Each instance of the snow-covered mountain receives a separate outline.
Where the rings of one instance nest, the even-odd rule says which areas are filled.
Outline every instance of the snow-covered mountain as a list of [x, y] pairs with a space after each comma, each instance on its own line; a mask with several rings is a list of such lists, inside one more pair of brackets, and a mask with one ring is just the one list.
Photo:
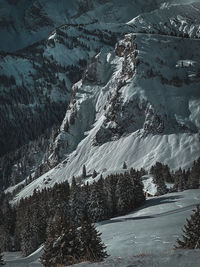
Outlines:
[[183, 2], [180, 1], [178, 5], [176, 4], [163, 3], [160, 9], [156, 9], [151, 12], [141, 14], [127, 23], [133, 26], [135, 31], [150, 33], [156, 33], [170, 35], [177, 35], [187, 37], [200, 37], [200, 21], [199, 17], [200, 11], [200, 2], [196, 1], [188, 2], [189, 1]]
[[[92, 56], [99, 51], [101, 47], [107, 47], [113, 45], [116, 39], [116, 32], [121, 32], [120, 26], [113, 25], [112, 33], [107, 31], [107, 25], [98, 28], [96, 25], [76, 25], [65, 25], [52, 32], [47, 39], [26, 48], [16, 53], [1, 53], [0, 72], [1, 81], [0, 79], [1, 115], [0, 113], [2, 124], [1, 131], [1, 150], [0, 155], [24, 144], [29, 140], [39, 136], [46, 128], [50, 127], [63, 119], [67, 104], [70, 100], [71, 85], [80, 79], [85, 66], [86, 66], [88, 58]], [[10, 141], [7, 140], [8, 133], [18, 132], [17, 137], [10, 138]], [[124, 28], [130, 28], [125, 26]]]
[[161, 0], [148, 0], [144, 5], [138, 0], [127, 0], [125, 4], [123, 0], [61, 0], [57, 1], [51, 0], [2, 0], [0, 7], [0, 36], [2, 36], [1, 40], [0, 49], [8, 51], [15, 51], [25, 47], [43, 39], [49, 34], [49, 32], [63, 24], [78, 23], [89, 23], [93, 21], [112, 23], [126, 22], [136, 16], [145, 11], [150, 11], [157, 7], [161, 3], [165, 1]]
[[[11, 259], [15, 254], [4, 253], [8, 266], [41, 266], [39, 259], [44, 239], [27, 242], [25, 233], [33, 230], [35, 237], [45, 232], [49, 217], [54, 214], [57, 208], [64, 212], [64, 206], [68, 216], [90, 197], [90, 204], [99, 197], [94, 194], [94, 200], [88, 190], [84, 191], [85, 199], [78, 193], [84, 188], [83, 183], [99, 181], [90, 187], [94, 189], [98, 183], [102, 185], [101, 196], [104, 189], [109, 191], [101, 176], [105, 178], [109, 175], [129, 171], [135, 173], [144, 199], [144, 194], [140, 177], [144, 185], [144, 191], [150, 195], [191, 188], [199, 188], [199, 160], [193, 164], [200, 155], [200, 53], [199, 49], [200, 39], [200, 0], [78, 0], [72, 1], [34, 0], [2, 0], [0, 6], [0, 50], [0, 101], [0, 197], [2, 188], [7, 195], [2, 195], [2, 208], [1, 237], [5, 237], [4, 244], [9, 240], [9, 246], [3, 245], [3, 249], [23, 249], [20, 239], [29, 246], [26, 255], [38, 248], [32, 255], [22, 259]], [[199, 256], [194, 252], [172, 251], [185, 220], [199, 201], [199, 189], [173, 193], [148, 199], [142, 207], [127, 215], [96, 223], [98, 229], [103, 233], [102, 238], [111, 256], [104, 262], [105, 266], [122, 266], [133, 264], [140, 266], [169, 266], [198, 265]], [[67, 180], [71, 183], [72, 177], [77, 199], [81, 198], [81, 202], [72, 207], [72, 189], [66, 199], [66, 189], [69, 183], [63, 183], [64, 190], [57, 184], [51, 194], [46, 194], [49, 190], [42, 191], [47, 198], [36, 192]], [[28, 209], [23, 212], [23, 205], [17, 205], [21, 199], [33, 195], [33, 207], [27, 200], [20, 202]], [[41, 228], [37, 222], [43, 221], [37, 218], [45, 218]], [[192, 166], [191, 172], [185, 172], [180, 169], [187, 169]], [[135, 189], [138, 185], [132, 181], [130, 185]], [[136, 199], [136, 191], [131, 191], [132, 196]], [[34, 208], [33, 225], [30, 219]], [[142, 169], [137, 172], [130, 168]], [[170, 170], [180, 170], [170, 174]], [[98, 262], [92, 266], [102, 266]], [[158, 191], [163, 185], [164, 191]], [[79, 266], [88, 266], [87, 262]]]
[[[28, 190], [46, 187], [47, 176], [50, 180], [49, 185], [81, 174], [82, 166], [86, 165], [88, 175], [92, 173], [94, 169], [100, 174], [114, 172], [122, 167], [124, 160], [129, 167], [139, 168], [143, 167], [148, 169], [157, 161], [167, 164], [173, 169], [184, 168], [189, 168], [194, 160], [200, 156], [200, 141], [199, 137], [200, 123], [199, 119], [200, 93], [198, 86], [199, 82], [199, 72], [198, 59], [200, 55], [198, 50], [199, 40], [147, 34], [128, 34], [116, 44], [115, 50], [108, 52], [103, 51], [95, 56], [85, 72], [83, 79], [73, 86], [74, 96], [61, 126], [59, 135], [55, 139], [52, 153], [49, 158], [50, 164], [64, 160], [49, 172], [32, 183], [20, 193], [20, 197], [25, 196]], [[157, 63], [152, 65], [152, 61]]]
[[[18, 129], [22, 127], [28, 110], [31, 122], [35, 116], [46, 126], [46, 114], [41, 118], [42, 111], [51, 108], [51, 104], [56, 106], [48, 115], [51, 121], [53, 115], [55, 119], [51, 125], [57, 120], [62, 120], [64, 116], [63, 108], [70, 102], [59, 132], [55, 137], [43, 159], [30, 168], [33, 176], [37, 168], [37, 177], [44, 174], [30, 184], [21, 192], [19, 197], [26, 196], [27, 191], [31, 194], [35, 188], [41, 188], [81, 174], [82, 165], [86, 165], [88, 175], [91, 175], [94, 169], [100, 174], [118, 171], [125, 160], [129, 167], [149, 169], [157, 160], [168, 165], [173, 169], [190, 167], [192, 162], [200, 156], [199, 131], [200, 127], [199, 112], [200, 100], [199, 81], [200, 77], [199, 66], [200, 55], [198, 34], [200, 1], [169, 1], [155, 0], [145, 2], [141, 1], [102, 1], [60, 1], [59, 6], [52, 1], [26, 1], [26, 5], [21, 1], [8, 1], [7, 5], [12, 9], [17, 8], [15, 19], [20, 21], [34, 5], [42, 5], [42, 19], [52, 22], [51, 26], [33, 19], [33, 24], [38, 22], [37, 28], [31, 24], [31, 29], [27, 30], [27, 24], [23, 24], [19, 35], [22, 41], [22, 35], [26, 36], [26, 43], [16, 41], [20, 48], [31, 43], [27, 40], [40, 40], [45, 36], [44, 40], [15, 52], [2, 54], [1, 71], [7, 85], [2, 86], [1, 93], [7, 102], [13, 102], [11, 91], [20, 87], [30, 94], [26, 103], [16, 100], [16, 106], [23, 115], [20, 121], [17, 117], [19, 112], [12, 112], [12, 105], [7, 104], [2, 113], [10, 114], [6, 120], [4, 115], [2, 119], [12, 124], [14, 120]], [[1, 138], [3, 146], [7, 146], [6, 138]], [[39, 106], [39, 110], [35, 112], [35, 106]], [[58, 111], [57, 107], [61, 108], [62, 112]], [[6, 12], [4, 8], [0, 12]], [[30, 37], [34, 33], [35, 38]], [[9, 126], [5, 132], [9, 132]]]

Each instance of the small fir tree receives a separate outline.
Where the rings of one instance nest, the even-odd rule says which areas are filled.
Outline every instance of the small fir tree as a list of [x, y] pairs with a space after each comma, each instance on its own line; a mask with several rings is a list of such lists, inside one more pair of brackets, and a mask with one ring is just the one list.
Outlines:
[[200, 205], [198, 205], [194, 211], [193, 209], [193, 214], [192, 214], [190, 219], [187, 219], [187, 223], [184, 227], [183, 231], [184, 233], [183, 237], [183, 241], [178, 239], [177, 241], [178, 245], [177, 244], [176, 248], [193, 249], [200, 249]]
[[123, 169], [127, 169], [127, 165], [125, 161], [123, 164]]
[[92, 176], [93, 180], [97, 175], [97, 174], [96, 170], [94, 170]]

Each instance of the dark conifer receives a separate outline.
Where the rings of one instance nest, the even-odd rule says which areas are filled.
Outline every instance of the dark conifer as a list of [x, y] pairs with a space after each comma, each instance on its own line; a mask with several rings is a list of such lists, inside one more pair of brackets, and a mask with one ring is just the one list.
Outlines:
[[200, 172], [200, 158], [196, 161], [195, 161], [193, 165], [190, 173], [188, 182], [189, 188], [193, 189], [197, 189], [200, 188], [200, 174], [199, 176]]
[[92, 176], [93, 180], [97, 175], [97, 174], [96, 170], [94, 170]]
[[5, 264], [4, 259], [3, 261], [3, 256], [1, 252], [1, 248], [0, 251], [0, 266], [4, 266]]
[[80, 242], [78, 239], [78, 233], [76, 228], [73, 222], [67, 222], [62, 216], [59, 211], [55, 216], [52, 222], [50, 222], [47, 232], [47, 239], [44, 246], [44, 252], [41, 258], [41, 263], [46, 267], [55, 267], [61, 265], [71, 265], [76, 263], [79, 261], [80, 253], [79, 247], [80, 249]]
[[87, 166], [83, 165], [82, 174], [82, 178], [86, 179], [84, 178], [86, 178], [86, 167]]
[[194, 211], [193, 209], [193, 214], [192, 214], [190, 219], [187, 219], [187, 223], [184, 227], [183, 231], [184, 233], [183, 237], [183, 241], [178, 239], [177, 241], [178, 245], [177, 244], [176, 248], [195, 249], [200, 249], [200, 205], [198, 205]]
[[181, 168], [179, 170], [175, 172], [174, 177], [174, 188], [178, 191], [182, 191], [184, 190], [186, 185], [185, 184], [185, 177], [184, 175], [185, 171], [184, 174]]
[[127, 169], [127, 165], [125, 161], [123, 164], [123, 169]]
[[153, 181], [157, 186], [157, 195], [162, 195], [166, 193], [167, 193], [167, 188], [165, 182], [165, 176], [163, 172], [163, 166], [160, 162], [156, 162], [156, 164], [151, 168], [150, 172], [153, 176]]
[[134, 198], [135, 200], [134, 191], [134, 187], [132, 182], [128, 173], [124, 173], [126, 174], [121, 174], [118, 180], [116, 187], [117, 208], [118, 215], [119, 214], [124, 214], [128, 212], [134, 208]]
[[136, 171], [132, 169], [131, 168], [130, 174], [130, 178], [132, 181], [134, 189], [134, 205], [135, 207], [139, 207], [145, 200], [144, 187], [144, 186], [141, 179], [141, 171]]
[[103, 244], [100, 237], [101, 235], [95, 228], [94, 224], [92, 224], [88, 217], [85, 217], [81, 225], [80, 232], [81, 247], [82, 251], [81, 250], [81, 255], [84, 260], [93, 261], [101, 261], [108, 256], [107, 254], [105, 245]]
[[120, 175], [115, 175], [111, 174], [110, 176], [107, 176], [104, 183], [105, 183], [105, 187], [107, 195], [107, 200], [109, 212], [109, 217], [113, 216], [117, 214], [117, 207], [116, 209], [117, 204], [116, 191], [116, 187], [118, 180], [118, 176]]
[[107, 198], [106, 193], [104, 189], [104, 180], [105, 179], [101, 178], [99, 180], [92, 185], [90, 195], [88, 202], [88, 211], [93, 221], [97, 222], [105, 219], [108, 217], [108, 213]]
[[73, 180], [70, 194], [70, 198], [69, 202], [70, 206], [70, 216], [74, 219], [77, 224], [81, 224], [80, 223], [85, 213], [86, 207], [87, 209], [88, 196], [86, 192], [85, 191], [85, 187], [81, 187], [81, 186], [76, 184], [75, 181], [76, 180]]

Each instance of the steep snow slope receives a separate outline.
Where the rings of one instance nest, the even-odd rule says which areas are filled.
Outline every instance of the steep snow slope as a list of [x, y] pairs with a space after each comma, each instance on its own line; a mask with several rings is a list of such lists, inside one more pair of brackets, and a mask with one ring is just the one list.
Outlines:
[[[66, 108], [71, 99], [71, 85], [80, 79], [89, 58], [95, 55], [102, 47], [106, 50], [114, 46], [116, 39], [124, 33], [130, 31], [130, 26], [118, 24], [93, 23], [91, 24], [69, 24], [61, 26], [54, 31], [44, 40], [15, 53], [0, 53], [0, 120], [1, 124], [0, 131], [0, 157], [13, 150], [38, 138], [56, 123], [57, 127], [62, 121], [65, 114]], [[38, 169], [36, 177], [50, 168], [47, 164], [44, 168], [39, 166], [45, 160], [51, 149], [41, 157], [45, 149], [40, 149], [37, 145], [24, 152], [24, 148], [9, 155], [0, 159], [0, 187], [4, 187], [12, 184], [16, 181], [20, 181], [31, 174], [27, 170], [33, 170]], [[22, 164], [26, 169], [25, 174], [20, 171]], [[32, 153], [32, 160], [28, 154], [27, 153]], [[52, 143], [46, 139], [47, 143]], [[29, 160], [24, 161], [24, 158]]]
[[[195, 267], [199, 266], [199, 262], [200, 258], [199, 254], [199, 250], [192, 251], [184, 250], [186, 251], [180, 250], [174, 251], [173, 248], [177, 238], [181, 238], [182, 232], [182, 228], [185, 223], [186, 218], [189, 218], [195, 205], [200, 203], [200, 190], [189, 190], [183, 192], [164, 195], [164, 196], [148, 199], [145, 205], [136, 211], [125, 216], [114, 218], [97, 224], [97, 228], [102, 234], [103, 241], [107, 247], [107, 252], [111, 256], [102, 263], [91, 264], [87, 263], [83, 263], [75, 266], [129, 266], [134, 266], [175, 267], [179, 267], [188, 266]], [[6, 253], [5, 257], [7, 261], [6, 267], [16, 267], [41, 266], [38, 261], [41, 254], [41, 249], [26, 258], [13, 259], [12, 253]]]
[[200, 99], [199, 82], [199, 62], [200, 54], [198, 49], [200, 40], [196, 40], [148, 34], [127, 34], [116, 46], [115, 51], [101, 52], [93, 59], [88, 67], [82, 80], [73, 86], [73, 98], [54, 144], [49, 161], [53, 165], [63, 158], [63, 162], [47, 173], [31, 183], [18, 194], [17, 200], [32, 193], [35, 188], [40, 189], [71, 178], [72, 176], [81, 174], [82, 166], [86, 165], [88, 175], [91, 175], [94, 169], [100, 174], [117, 170], [122, 167], [124, 160], [129, 167], [139, 168], [143, 167], [148, 169], [157, 161], [167, 164], [173, 169], [190, 167], [193, 161], [200, 156], [200, 144], [199, 131], [200, 127], [199, 114]]

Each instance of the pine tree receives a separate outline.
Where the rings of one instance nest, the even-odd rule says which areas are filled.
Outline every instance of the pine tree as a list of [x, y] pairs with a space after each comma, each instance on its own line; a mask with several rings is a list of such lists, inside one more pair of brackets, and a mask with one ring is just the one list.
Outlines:
[[86, 179], [84, 178], [86, 178], [86, 167], [87, 166], [83, 165], [82, 174], [82, 178]]
[[28, 207], [24, 214], [24, 221], [22, 222], [23, 228], [22, 228], [20, 233], [21, 243], [21, 247], [23, 255], [27, 256], [28, 255], [33, 252], [35, 248], [33, 244], [33, 238], [34, 238], [32, 230], [31, 213], [30, 208]]
[[159, 162], [155, 162], [157, 163], [153, 166], [151, 168], [150, 172], [153, 176], [153, 181], [157, 186], [157, 195], [162, 195], [166, 193], [167, 193], [167, 188], [165, 182], [165, 169], [163, 172], [163, 165]]
[[3, 258], [3, 256], [1, 252], [1, 248], [0, 250], [0, 266], [6, 265], [5, 264]]
[[183, 237], [183, 241], [179, 240], [179, 239], [177, 240], [178, 246], [176, 246], [176, 248], [195, 249], [200, 249], [200, 205], [197, 205], [196, 209], [194, 211], [193, 209], [193, 214], [192, 214], [190, 219], [187, 219], [187, 223], [184, 227], [183, 231], [184, 233]]
[[130, 171], [130, 178], [132, 181], [134, 188], [134, 205], [135, 207], [139, 207], [145, 200], [144, 187], [144, 186], [141, 179], [141, 171], [136, 171], [132, 169]]
[[108, 213], [107, 198], [106, 193], [104, 189], [104, 182], [103, 178], [100, 178], [98, 181], [93, 184], [91, 190], [88, 202], [88, 211], [93, 221], [97, 222], [105, 219], [108, 217]]
[[94, 261], [101, 261], [108, 256], [106, 250], [105, 252], [106, 247], [105, 246], [102, 242], [100, 237], [101, 235], [95, 228], [94, 223], [93, 225], [87, 216], [86, 216], [82, 222], [80, 230], [81, 249], [81, 256], [83, 260]]
[[78, 232], [73, 222], [72, 221], [68, 222], [64, 219], [60, 213], [58, 212], [50, 223], [47, 232], [47, 239], [44, 246], [44, 252], [41, 258], [41, 263], [46, 267], [55, 267], [61, 265], [71, 265], [79, 262], [80, 254], [81, 253], [80, 248], [80, 241], [78, 237]]
[[196, 189], [200, 188], [200, 174], [199, 176], [200, 172], [200, 157], [198, 160], [194, 162], [190, 173], [188, 182], [189, 188], [194, 189]]
[[116, 188], [117, 206], [117, 210], [118, 214], [124, 214], [127, 212], [131, 211], [135, 206], [134, 207], [135, 201], [134, 203], [135, 198], [134, 191], [134, 187], [132, 182], [128, 173], [124, 173], [126, 174], [121, 174], [118, 180]]
[[127, 169], [127, 165], [125, 161], [123, 164], [123, 169]]
[[94, 170], [92, 176], [93, 180], [97, 175], [97, 174], [96, 170]]
[[71, 188], [69, 204], [70, 202], [70, 215], [75, 221], [78, 225], [80, 223], [85, 213], [86, 207], [87, 209], [88, 196], [85, 191], [85, 188], [80, 186], [79, 184], [78, 186], [73, 178]]
[[116, 187], [118, 180], [118, 176], [120, 175], [112, 175], [112, 174], [109, 176], [107, 176], [104, 183], [105, 183], [105, 187], [107, 195], [107, 200], [109, 212], [109, 217], [111, 217], [115, 215], [117, 215], [117, 210], [116, 206], [117, 204], [116, 191]]
[[174, 177], [174, 188], [178, 191], [183, 191], [185, 188], [186, 187], [185, 182], [185, 174], [184, 176], [185, 171], [184, 173], [180, 167], [179, 170], [175, 172]]

